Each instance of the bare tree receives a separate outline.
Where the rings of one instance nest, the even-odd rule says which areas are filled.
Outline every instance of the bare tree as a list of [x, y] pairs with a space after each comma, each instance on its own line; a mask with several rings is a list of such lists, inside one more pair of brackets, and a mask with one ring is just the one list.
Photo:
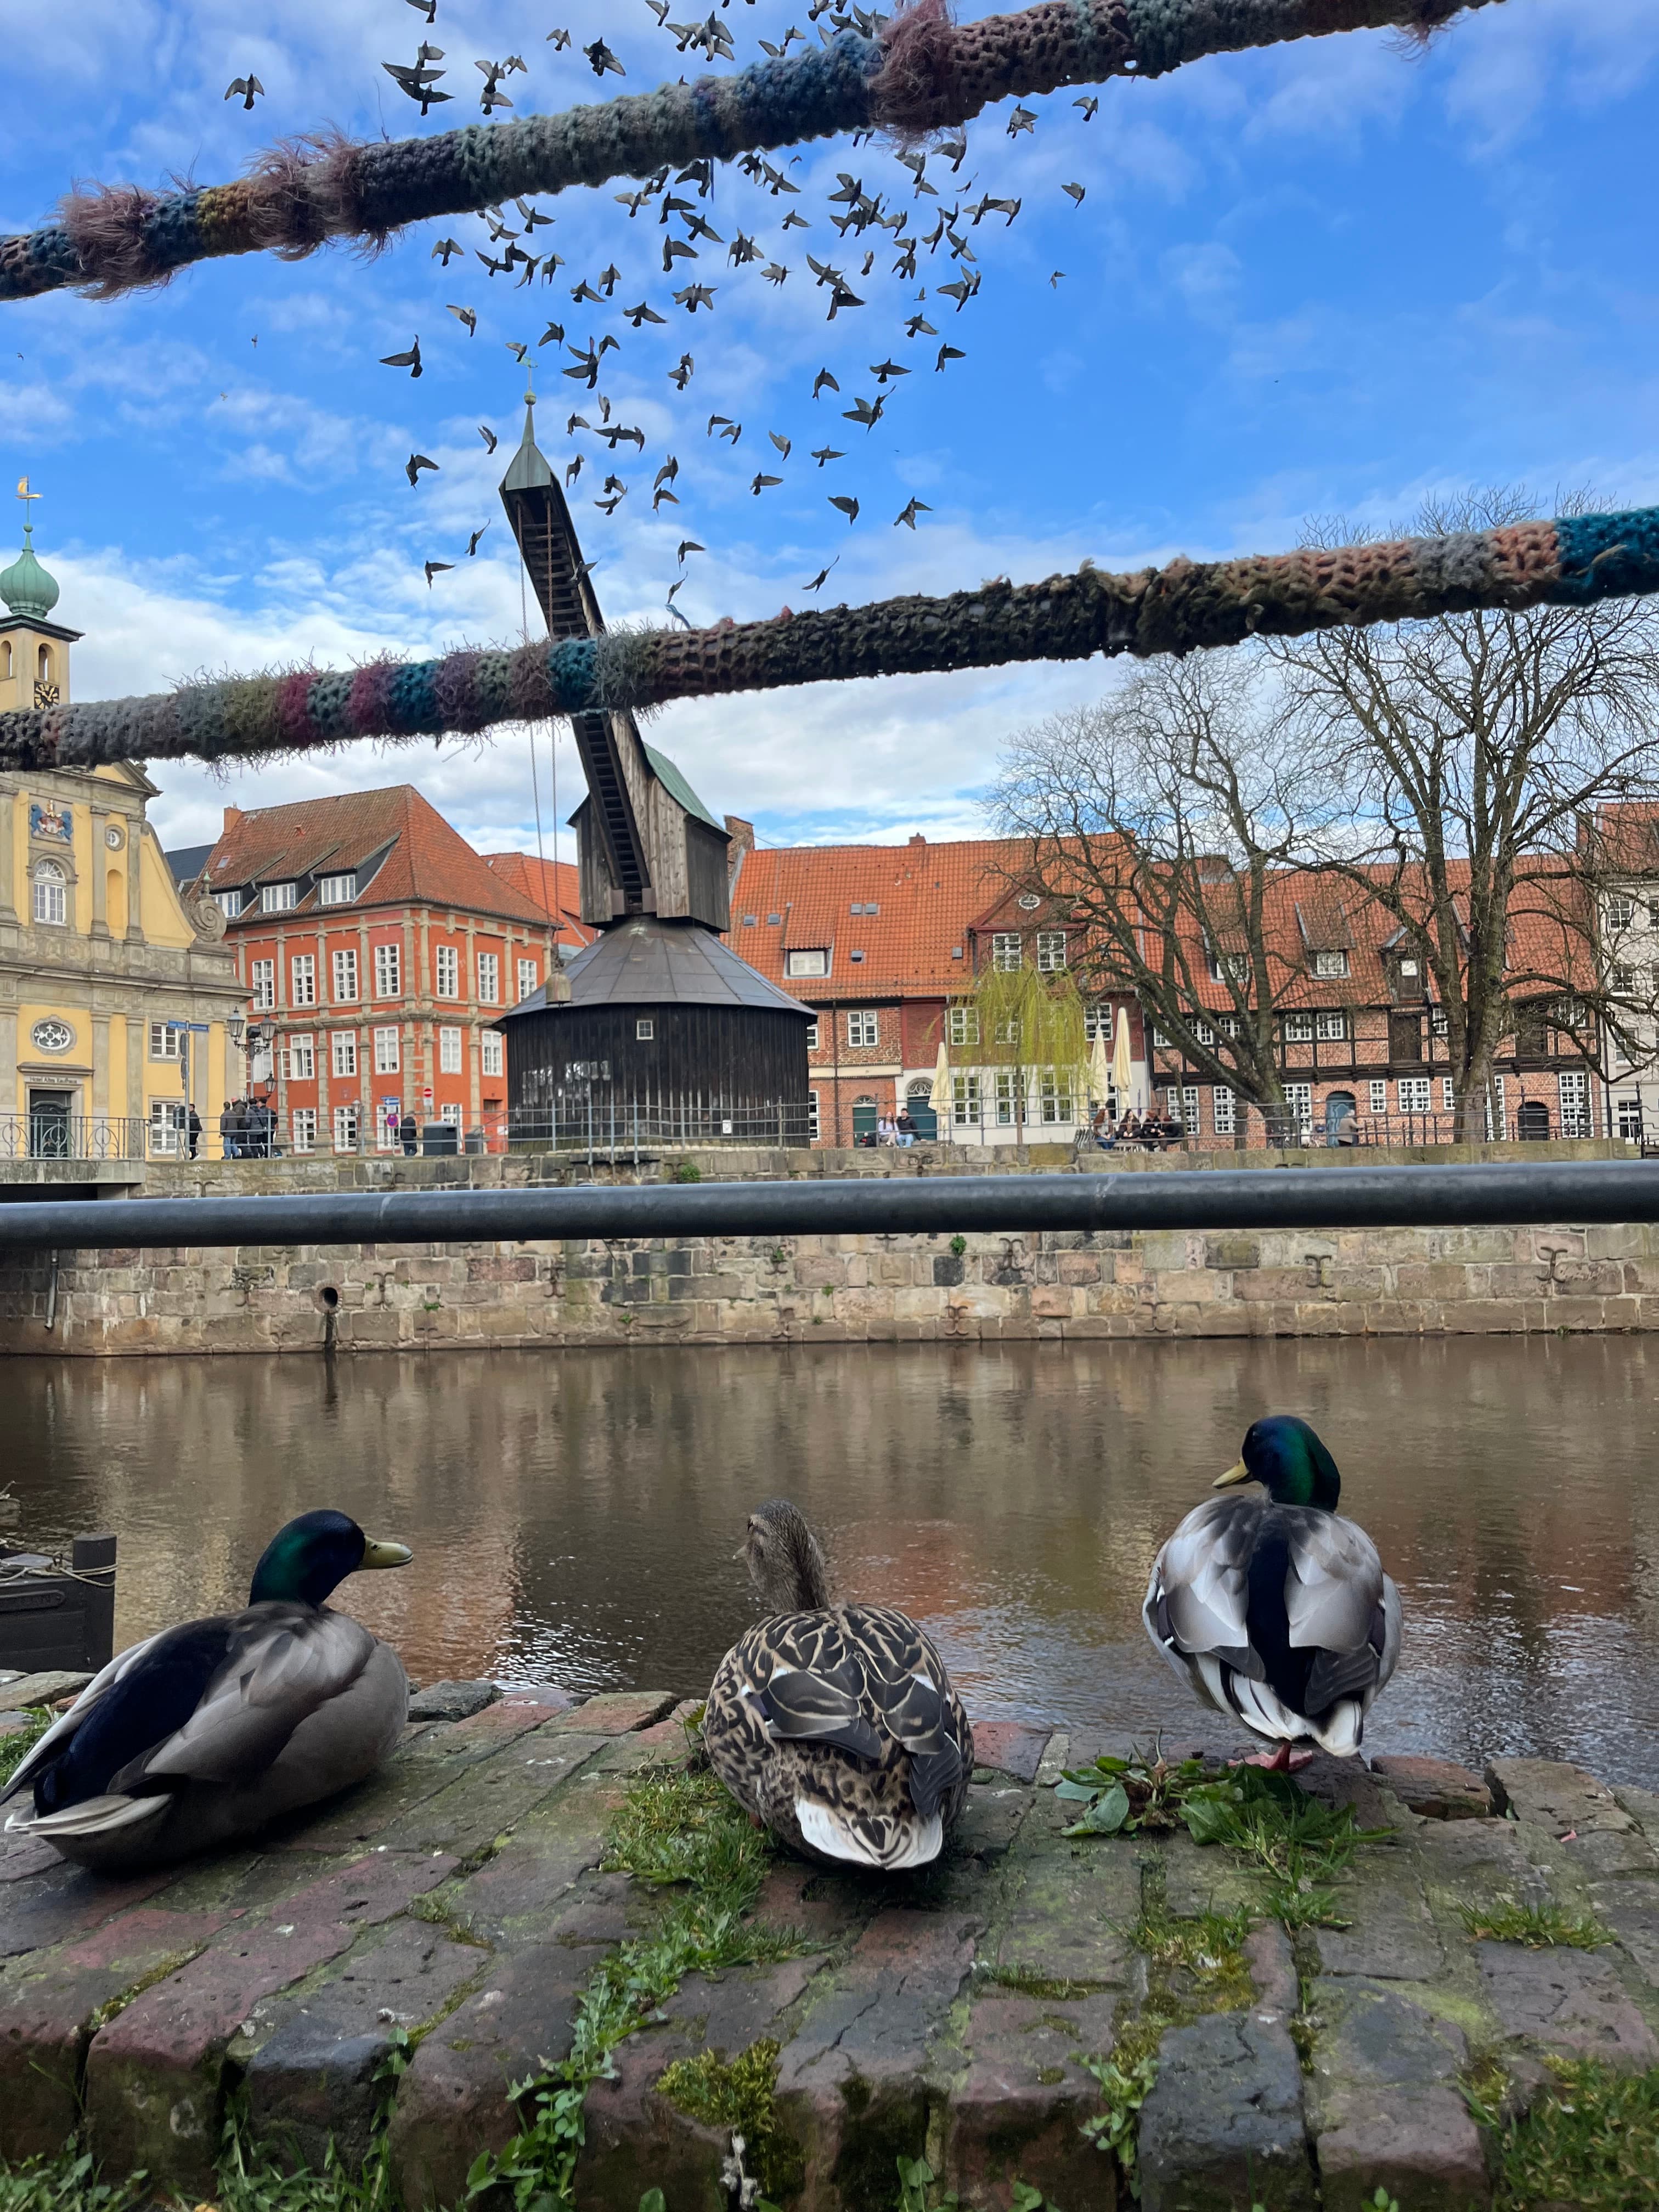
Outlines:
[[1280, 714], [1254, 653], [1153, 661], [1136, 669], [1101, 702], [1059, 714], [1011, 740], [990, 799], [1000, 830], [1030, 847], [1020, 872], [1079, 917], [1085, 988], [1127, 989], [1200, 1076], [1272, 1113], [1285, 1105], [1275, 1009], [1298, 968], [1270, 923], [1272, 881], [1326, 831], [1327, 799], [1302, 726]]
[[[1547, 1037], [1600, 1073], [1605, 1037], [1632, 1058], [1649, 1056], [1655, 980], [1651, 969], [1623, 969], [1605, 943], [1608, 888], [1628, 854], [1628, 840], [1602, 833], [1620, 807], [1654, 799], [1659, 786], [1659, 623], [1649, 601], [1608, 599], [1591, 605], [1477, 612], [1363, 629], [1338, 629], [1262, 646], [1281, 687], [1277, 708], [1337, 805], [1304, 836], [1298, 858], [1334, 871], [1383, 908], [1424, 967], [1443, 1012], [1461, 1137], [1484, 1135], [1499, 1048], [1512, 1036], [1541, 1054]], [[1512, 525], [1535, 511], [1522, 494], [1498, 490], [1428, 507], [1415, 526], [1425, 535]]]

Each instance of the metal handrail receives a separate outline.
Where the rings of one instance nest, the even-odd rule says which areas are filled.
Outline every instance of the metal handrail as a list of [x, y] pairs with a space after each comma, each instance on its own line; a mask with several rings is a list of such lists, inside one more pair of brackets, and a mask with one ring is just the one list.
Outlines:
[[1182, 1231], [1659, 1221], [1659, 1166], [1633, 1161], [1375, 1166], [1351, 1158], [1346, 1165], [1193, 1170], [1126, 1170], [1013, 1176], [877, 1175], [842, 1179], [472, 1190], [433, 1190], [117, 1200], [94, 1208], [74, 1202], [19, 1203], [0, 1206], [0, 1247], [180, 1247], [720, 1237], [750, 1235]]
[[65, 1114], [36, 1111], [0, 1114], [0, 1160], [142, 1161], [147, 1155], [149, 1123], [141, 1117]]

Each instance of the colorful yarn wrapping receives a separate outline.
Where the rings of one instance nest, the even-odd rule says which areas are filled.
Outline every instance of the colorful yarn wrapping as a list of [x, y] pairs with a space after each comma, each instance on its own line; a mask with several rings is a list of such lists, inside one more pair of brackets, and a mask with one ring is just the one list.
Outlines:
[[1659, 507], [1522, 524], [1492, 531], [1204, 563], [1178, 560], [1163, 568], [1116, 575], [1091, 568], [1018, 587], [1003, 580], [943, 599], [908, 597], [690, 632], [657, 630], [539, 642], [509, 651], [467, 648], [432, 662], [374, 661], [350, 673], [308, 670], [185, 685], [167, 695], [0, 714], [0, 768], [88, 768], [105, 763], [187, 757], [211, 760], [307, 750], [354, 738], [400, 738], [480, 732], [498, 724], [854, 678], [1126, 653], [1143, 657], [1234, 645], [1256, 634], [1283, 635], [1486, 609], [1515, 610], [1659, 592]]
[[603, 104], [397, 142], [356, 142], [331, 132], [283, 142], [259, 155], [240, 181], [159, 194], [135, 185], [94, 185], [65, 198], [58, 224], [0, 240], [0, 301], [74, 287], [101, 300], [167, 282], [178, 269], [203, 259], [263, 251], [300, 259], [331, 239], [356, 238], [373, 249], [411, 222], [480, 210], [507, 198], [647, 174], [663, 164], [764, 151], [858, 130], [884, 130], [906, 139], [969, 120], [993, 102], [1124, 76], [1153, 77], [1205, 56], [1338, 32], [1395, 27], [1424, 36], [1459, 14], [1498, 0], [1043, 0], [1018, 14], [953, 25], [943, 0], [914, 0], [874, 40], [845, 30], [828, 46]]

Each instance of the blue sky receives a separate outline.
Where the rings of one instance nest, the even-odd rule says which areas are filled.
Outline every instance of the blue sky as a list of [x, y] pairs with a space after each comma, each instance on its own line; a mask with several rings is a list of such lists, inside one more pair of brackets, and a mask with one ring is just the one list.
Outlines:
[[[1659, 317], [1650, 154], [1659, 131], [1659, 10], [1646, 0], [1507, 0], [1464, 18], [1422, 55], [1369, 33], [1197, 64], [1156, 83], [1105, 85], [1092, 122], [1063, 93], [1034, 102], [1035, 130], [1010, 139], [1007, 102], [972, 124], [960, 178], [935, 154], [916, 230], [964, 184], [1023, 207], [964, 229], [983, 285], [961, 313], [933, 288], [957, 274], [943, 246], [904, 283], [883, 232], [838, 240], [825, 199], [843, 169], [896, 206], [912, 204], [912, 178], [881, 145], [813, 145], [788, 172], [799, 195], [774, 198], [729, 168], [698, 207], [729, 245], [740, 229], [792, 272], [777, 288], [711, 243], [665, 278], [655, 209], [631, 221], [610, 187], [542, 199], [564, 267], [523, 290], [478, 264], [478, 218], [416, 228], [370, 264], [338, 249], [296, 265], [255, 256], [188, 270], [165, 291], [104, 306], [63, 295], [5, 308], [0, 359], [0, 474], [33, 477], [38, 546], [64, 586], [58, 616], [79, 629], [78, 696], [149, 690], [190, 673], [517, 636], [520, 580], [494, 489], [518, 430], [522, 376], [505, 346], [561, 321], [573, 342], [617, 332], [599, 388], [647, 437], [642, 460], [564, 428], [572, 407], [599, 419], [556, 343], [536, 353], [543, 447], [557, 465], [586, 453], [572, 505], [610, 620], [659, 620], [682, 536], [702, 542], [677, 601], [694, 623], [771, 614], [836, 556], [823, 603], [1100, 564], [1284, 548], [1314, 515], [1391, 525], [1431, 493], [1489, 482], [1595, 488], [1618, 503], [1659, 501]], [[238, 0], [62, 0], [9, 27], [8, 131], [0, 149], [0, 228], [32, 228], [71, 179], [225, 179], [274, 137], [333, 123], [356, 135], [421, 135], [477, 118], [477, 57], [525, 56], [506, 86], [521, 114], [696, 73], [638, 0], [441, 0], [433, 29], [403, 0], [284, 0], [275, 35]], [[652, 730], [714, 807], [752, 817], [765, 842], [980, 833], [981, 788], [1006, 732], [1109, 684], [1109, 671], [1072, 666], [912, 678], [675, 707]], [[411, 779], [481, 848], [535, 847], [535, 801], [526, 732], [489, 744], [349, 752], [219, 780], [195, 767], [159, 763], [155, 822], [169, 843], [212, 836], [222, 809]], [[378, 64], [411, 61], [422, 35], [442, 46], [454, 100], [422, 121]], [[805, 0], [733, 0], [725, 12], [741, 64], [805, 17]], [[842, 417], [887, 358], [908, 367], [873, 431]], [[865, 305], [829, 324], [805, 254], [847, 270]], [[614, 262], [623, 273], [608, 308], [572, 304], [569, 289]], [[629, 72], [598, 85], [579, 48], [601, 32]], [[689, 315], [667, 295], [692, 276], [717, 286], [714, 309]], [[378, 362], [419, 333], [426, 371], [418, 383]], [[651, 514], [651, 478], [673, 453], [680, 504]], [[222, 90], [250, 68], [269, 89], [250, 116]], [[580, 796], [573, 750], [558, 744], [558, 812]], [[644, 296], [669, 320], [635, 334], [615, 311]], [[611, 519], [591, 503], [612, 466], [629, 489]], [[411, 491], [402, 465], [414, 447], [442, 465]], [[541, 731], [540, 802], [550, 848], [549, 732]], [[742, 422], [735, 448], [706, 434], [711, 413]], [[468, 252], [444, 271], [429, 249], [446, 233]], [[688, 349], [696, 368], [682, 398], [666, 372]], [[892, 520], [913, 495], [927, 503], [914, 534]], [[854, 527], [827, 502], [831, 490], [860, 498]], [[477, 310], [471, 339], [446, 305]], [[458, 562], [427, 588], [425, 559]], [[810, 397], [821, 366], [842, 392]], [[935, 372], [941, 338], [966, 354]], [[919, 310], [939, 335], [903, 336]], [[503, 438], [491, 461], [475, 425]]]

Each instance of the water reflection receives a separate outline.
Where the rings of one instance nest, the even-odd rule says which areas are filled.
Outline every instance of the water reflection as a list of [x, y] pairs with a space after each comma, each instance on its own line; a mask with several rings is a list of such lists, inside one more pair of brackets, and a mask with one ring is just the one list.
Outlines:
[[236, 1601], [268, 1534], [292, 1512], [326, 1501], [416, 1547], [413, 1568], [348, 1586], [351, 1609], [400, 1645], [416, 1679], [484, 1671], [586, 1687], [629, 1682], [699, 1688], [750, 1608], [733, 1553], [750, 1504], [785, 1492], [823, 1526], [847, 1590], [902, 1603], [933, 1626], [976, 1712], [1206, 1733], [1144, 1638], [1138, 1610], [1154, 1550], [1265, 1409], [1300, 1410], [1326, 1435], [1345, 1473], [1345, 1503], [1372, 1531], [1406, 1597], [1406, 1657], [1367, 1735], [1371, 1747], [1573, 1756], [1612, 1775], [1659, 1784], [1659, 1459], [1651, 1414], [1659, 1344], [1613, 1340], [761, 1348], [321, 1358], [7, 1361], [0, 1382], [23, 1534], [45, 1545], [98, 1526], [120, 1534], [119, 1637]]

